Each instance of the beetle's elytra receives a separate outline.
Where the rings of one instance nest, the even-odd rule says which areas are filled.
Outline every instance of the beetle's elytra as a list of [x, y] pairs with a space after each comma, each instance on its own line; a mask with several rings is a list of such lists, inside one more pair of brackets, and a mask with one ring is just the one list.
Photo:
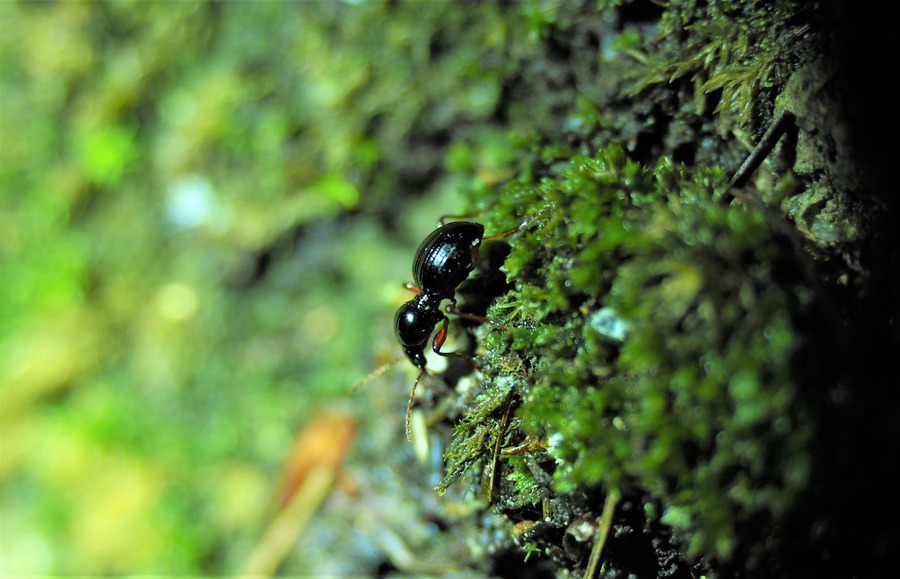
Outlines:
[[469, 222], [453, 222], [437, 229], [427, 236], [418, 249], [413, 266], [413, 274], [415, 282], [420, 289], [450, 298], [456, 287], [467, 278], [477, 262], [478, 251], [484, 235], [484, 228], [481, 224]]

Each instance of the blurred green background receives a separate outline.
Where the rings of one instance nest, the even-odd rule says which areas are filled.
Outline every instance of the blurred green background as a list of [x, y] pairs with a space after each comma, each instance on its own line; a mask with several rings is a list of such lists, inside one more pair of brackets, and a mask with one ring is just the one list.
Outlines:
[[[440, 461], [417, 463], [402, 436], [403, 414], [414, 371], [406, 363], [348, 396], [350, 384], [399, 353], [391, 330], [392, 313], [403, 300], [414, 248], [440, 215], [464, 209], [458, 192], [489, 185], [509, 174], [511, 117], [496, 114], [504, 75], [531, 55], [539, 41], [540, 8], [429, 2], [73, 2], [0, 2], [0, 429], [0, 575], [135, 573], [213, 575], [239, 572], [271, 519], [281, 474], [297, 432], [317, 414], [336, 407], [360, 423], [347, 469], [358, 491], [330, 498], [310, 529], [282, 568], [291, 573], [370, 573], [387, 559], [393, 567], [420, 570], [467, 566], [420, 509], [453, 509], [452, 496], [438, 506], [430, 488]], [[406, 478], [397, 463], [429, 475]], [[421, 496], [409, 487], [422, 477]]]

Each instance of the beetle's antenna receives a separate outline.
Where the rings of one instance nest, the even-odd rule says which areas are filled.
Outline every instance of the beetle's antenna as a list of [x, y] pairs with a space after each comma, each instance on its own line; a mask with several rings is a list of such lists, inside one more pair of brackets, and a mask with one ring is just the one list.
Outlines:
[[349, 393], [354, 393], [358, 388], [383, 374], [393, 366], [405, 358], [400, 356], [384, 364], [356, 382], [349, 388]]
[[426, 371], [425, 366], [422, 366], [417, 377], [412, 390], [409, 401], [406, 416], [406, 432], [407, 438], [411, 443], [411, 413], [413, 408], [416, 392], [418, 385]]

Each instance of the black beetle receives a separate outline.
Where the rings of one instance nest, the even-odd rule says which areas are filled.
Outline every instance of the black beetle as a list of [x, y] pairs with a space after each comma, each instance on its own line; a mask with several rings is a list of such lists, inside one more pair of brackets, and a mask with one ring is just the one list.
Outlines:
[[502, 238], [517, 232], [537, 217], [543, 210], [536, 213], [511, 230], [484, 237], [484, 226], [478, 223], [464, 221], [452, 222], [439, 227], [425, 238], [418, 248], [413, 264], [414, 283], [406, 284], [407, 288], [418, 293], [415, 297], [401, 306], [395, 314], [395, 333], [411, 363], [419, 369], [419, 374], [413, 387], [407, 411], [406, 424], [407, 438], [411, 438], [410, 417], [417, 387], [426, 370], [425, 349], [436, 326], [442, 324], [432, 340], [432, 351], [443, 356], [463, 356], [457, 353], [440, 351], [448, 332], [448, 319], [441, 309], [441, 302], [447, 299], [451, 303], [445, 307], [447, 312], [484, 322], [490, 320], [469, 314], [464, 314], [456, 310], [455, 290], [476, 266], [480, 246], [483, 241]]
[[453, 222], [435, 230], [422, 242], [417, 251], [413, 266], [414, 284], [406, 285], [418, 294], [399, 308], [395, 316], [395, 329], [397, 337], [410, 361], [421, 371], [425, 366], [424, 350], [436, 324], [443, 323], [435, 337], [432, 346], [436, 354], [447, 355], [439, 350], [447, 335], [447, 318], [441, 310], [440, 305], [443, 300], [450, 300], [452, 309], [455, 305], [455, 290], [475, 267], [484, 232], [483, 224], [469, 222]]

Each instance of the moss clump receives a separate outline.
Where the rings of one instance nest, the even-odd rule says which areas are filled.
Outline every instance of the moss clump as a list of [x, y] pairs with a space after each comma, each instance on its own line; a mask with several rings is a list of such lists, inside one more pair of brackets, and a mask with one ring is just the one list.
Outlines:
[[[580, 573], [586, 566], [586, 549], [572, 547], [573, 525], [586, 518], [595, 522], [608, 495], [621, 496], [604, 565], [611, 574], [794, 572], [793, 561], [824, 560], [840, 550], [845, 519], [820, 513], [846, 500], [828, 475], [834, 464], [856, 464], [852, 458], [834, 460], [823, 416], [842, 416], [848, 370], [841, 366], [855, 349], [839, 340], [856, 307], [850, 294], [867, 283], [858, 263], [865, 224], [861, 176], [848, 116], [834, 113], [848, 102], [826, 54], [829, 17], [795, 1], [698, 2], [673, 0], [662, 6], [645, 2], [558, 5], [533, 21], [534, 29], [562, 58], [545, 66], [558, 72], [565, 62], [572, 82], [553, 85], [563, 119], [553, 131], [537, 122], [528, 138], [518, 132], [518, 177], [497, 188], [480, 187], [471, 204], [486, 213], [486, 232], [506, 231], [539, 212], [527, 229], [499, 244], [509, 248], [502, 260], [479, 264], [485, 279], [501, 265], [507, 280], [469, 305], [509, 328], [508, 333], [486, 325], [478, 330], [478, 364], [483, 376], [472, 414], [464, 401], [446, 455], [449, 470], [440, 491], [465, 474], [488, 490], [493, 509], [510, 517], [520, 546], [554, 560], [557, 568]], [[749, 182], [727, 196], [728, 179], [781, 110], [797, 120]], [[543, 75], [526, 77], [548, 103]], [[875, 552], [866, 538], [853, 544]], [[480, 159], [476, 143], [466, 157]]]
[[783, 86], [796, 65], [796, 58], [804, 49], [806, 27], [796, 23], [801, 6], [793, 0], [768, 1], [670, 2], [660, 20], [659, 28], [663, 46], [651, 56], [654, 66], [650, 75], [645, 78], [647, 83], [668, 82], [684, 77], [690, 79], [694, 92], [694, 101], [698, 113], [702, 113], [708, 96], [718, 93], [714, 111], [741, 125], [772, 116], [776, 88]]
[[[613, 490], [662, 507], [654, 518], [668, 524], [682, 540], [689, 556], [715, 560], [739, 559], [742, 565], [755, 565], [766, 554], [765, 539], [806, 486], [810, 459], [806, 451], [812, 432], [799, 399], [790, 356], [801, 338], [795, 320], [806, 305], [798, 296], [806, 295], [799, 274], [763, 215], [746, 204], [725, 204], [720, 195], [728, 186], [724, 172], [714, 169], [684, 171], [665, 159], [652, 169], [629, 160], [620, 147], [611, 146], [593, 155], [575, 156], [535, 182], [529, 174], [507, 184], [492, 211], [487, 231], [500, 231], [541, 210], [537, 223], [508, 240], [511, 249], [503, 267], [512, 288], [489, 309], [488, 316], [510, 328], [509, 333], [493, 329], [482, 339], [479, 365], [487, 378], [480, 399], [490, 401], [457, 425], [447, 456], [451, 467], [442, 489], [478, 459], [499, 461], [498, 508], [521, 518], [523, 508], [538, 509], [537, 497], [571, 501], [570, 511], [598, 513], [584, 497]], [[524, 444], [530, 448], [512, 458], [494, 449]], [[503, 413], [502, 404], [512, 396], [516, 402], [511, 419]], [[562, 516], [561, 529], [573, 521]], [[535, 475], [537, 464], [548, 476]]]
[[[446, 455], [450, 468], [440, 490], [465, 473], [488, 473], [492, 507], [516, 522], [513, 533], [524, 550], [553, 558], [557, 568], [578, 573], [586, 568], [587, 551], [571, 544], [579, 520], [597, 521], [607, 496], [621, 496], [605, 556], [605, 572], [642, 575], [794, 573], [811, 559], [838, 561], [858, 575], [863, 553], [882, 554], [880, 527], [846, 538], [847, 496], [831, 472], [836, 466], [874, 462], [834, 453], [833, 439], [856, 440], [852, 426], [831, 435], [832, 417], [846, 418], [848, 359], [869, 353], [840, 340], [856, 307], [852, 293], [866, 285], [865, 274], [854, 270], [865, 225], [861, 176], [846, 116], [833, 113], [852, 98], [834, 89], [835, 73], [814, 54], [828, 44], [819, 33], [828, 20], [796, 2], [670, 2], [662, 8], [639, 2], [601, 4], [603, 74], [581, 76], [578, 64], [571, 67], [575, 82], [563, 131], [535, 134], [540, 146], [518, 156], [520, 175], [497, 190], [481, 189], [471, 203], [487, 213], [486, 232], [506, 231], [539, 212], [538, 218], [524, 231], [505, 240], [509, 250], [502, 263], [507, 285], [497, 284], [487, 315], [510, 331], [483, 326], [477, 339], [481, 375], [477, 411], [457, 424]], [[780, 110], [790, 112], [797, 121], [745, 190], [726, 196], [729, 175]], [[568, 7], [546, 13], [540, 32], [575, 61], [585, 37]], [[498, 266], [482, 263], [484, 277]]]

